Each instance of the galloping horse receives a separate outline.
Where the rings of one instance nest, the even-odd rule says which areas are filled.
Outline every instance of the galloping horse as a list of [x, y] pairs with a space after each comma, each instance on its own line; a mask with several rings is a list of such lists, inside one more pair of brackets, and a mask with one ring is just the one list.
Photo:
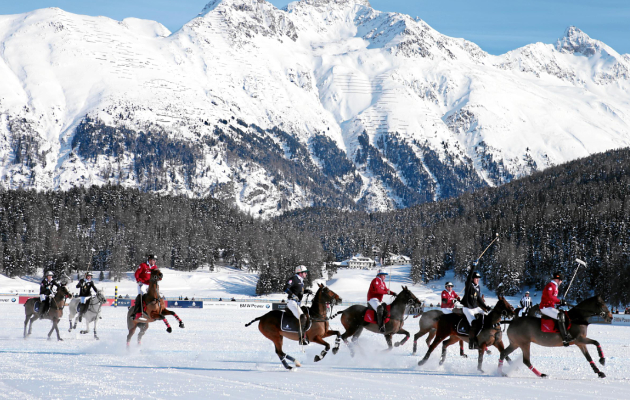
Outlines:
[[[333, 350], [333, 355], [337, 352], [340, 342], [340, 332], [329, 330], [329, 318], [326, 317], [327, 305], [336, 305], [341, 303], [341, 298], [335, 293], [324, 285], [319, 284], [319, 288], [314, 297], [309, 312], [309, 319], [312, 323], [311, 327], [306, 331], [306, 335], [309, 341], [323, 345], [325, 348], [320, 354], [315, 356], [314, 361], [317, 362], [324, 358], [331, 346], [323, 339], [336, 334], [335, 348]], [[282, 351], [283, 337], [288, 339], [298, 341], [299, 339], [299, 333], [281, 331], [281, 319], [283, 312], [279, 310], [275, 310], [267, 313], [260, 317], [256, 318], [245, 325], [247, 327], [256, 321], [260, 321], [258, 327], [262, 334], [274, 343], [276, 353], [286, 369], [292, 369], [286, 360], [292, 361], [296, 367], [301, 367], [301, 364], [291, 356]], [[292, 315], [288, 310], [285, 314]]]
[[[54, 297], [50, 298], [50, 307], [46, 315], [42, 316], [41, 318], [52, 320], [53, 325], [48, 334], [48, 339], [49, 341], [53, 330], [56, 332], [58, 341], [62, 341], [59, 333], [58, 324], [63, 314], [63, 309], [66, 299], [73, 297], [64, 284], [62, 285], [57, 292]], [[29, 298], [24, 305], [26, 317], [24, 323], [24, 338], [31, 334], [32, 330], [32, 324], [35, 320], [40, 319], [39, 313], [34, 311], [35, 303], [39, 301], [39, 298]], [[28, 335], [27, 332], [27, 325], [30, 319], [30, 323], [28, 329]], [[39, 307], [43, 307], [42, 303]]]
[[[413, 348], [412, 355], [415, 355], [417, 350], [417, 340], [428, 333], [429, 335], [426, 340], [427, 346], [430, 346], [432, 340], [435, 338], [439, 319], [442, 315], [446, 314], [441, 310], [430, 310], [426, 312], [423, 312], [420, 316], [419, 325], [420, 329], [414, 336]], [[468, 358], [464, 352], [463, 341], [459, 340], [460, 348], [460, 356], [464, 358]], [[460, 308], [453, 308], [453, 313], [463, 315], [463, 314]]]
[[[540, 378], [548, 376], [541, 373], [530, 363], [530, 344], [534, 343], [546, 347], [563, 347], [563, 340], [560, 333], [549, 333], [541, 331], [541, 319], [532, 317], [523, 317], [513, 320], [507, 331], [510, 341], [510, 345], [501, 354], [499, 362], [499, 372], [505, 376], [502, 371], [503, 360], [517, 348], [521, 348], [523, 353], [523, 363]], [[583, 301], [568, 311], [568, 320], [570, 320], [570, 327], [568, 331], [574, 339], [570, 343], [579, 347], [594, 371], [602, 379], [606, 375], [597, 368], [588, 351], [586, 345], [591, 344], [596, 346], [600, 357], [599, 361], [601, 365], [605, 365], [605, 358], [599, 342], [586, 337], [589, 322], [588, 317], [599, 315], [608, 322], [612, 321], [612, 316], [602, 298], [598, 295]]]
[[352, 355], [354, 355], [353, 348], [347, 339], [352, 336], [352, 343], [357, 341], [364, 328], [372, 332], [385, 335], [388, 346], [388, 350], [392, 350], [392, 338], [393, 334], [404, 334], [405, 338], [394, 345], [397, 347], [406, 343], [410, 336], [409, 332], [403, 329], [404, 322], [403, 317], [407, 306], [418, 306], [423, 303], [404, 285], [401, 292], [392, 303], [390, 311], [390, 320], [384, 325], [385, 331], [381, 332], [377, 324], [365, 322], [364, 318], [368, 307], [361, 305], [354, 305], [341, 312], [331, 316], [331, 319], [341, 314], [341, 321], [346, 331], [341, 337], [348, 346]]
[[165, 308], [164, 300], [160, 298], [158, 282], [164, 277], [160, 270], [156, 268], [151, 271], [149, 290], [142, 297], [138, 296], [139, 300], [141, 298], [142, 304], [146, 306], [146, 310], [142, 312], [142, 316], [136, 320], [133, 314], [134, 307], [130, 308], [127, 315], [127, 323], [129, 332], [127, 338], [127, 346], [129, 346], [131, 339], [135, 332], [137, 327], [140, 326], [140, 331], [138, 335], [138, 344], [141, 344], [141, 339], [148, 328], [148, 324], [157, 320], [163, 320], [167, 328], [167, 332], [171, 333], [172, 329], [165, 316], [172, 315], [179, 321], [179, 327], [184, 329], [184, 324], [177, 314]]
[[[80, 331], [81, 334], [85, 334], [89, 333], [89, 324], [94, 321], [94, 338], [98, 340], [97, 332], [96, 328], [98, 320], [100, 316], [102, 305], [107, 302], [107, 301], [100, 291], [97, 292], [95, 297], [90, 298], [87, 304], [88, 309], [85, 312], [83, 316], [83, 321], [85, 321], [86, 326], [85, 330]], [[74, 298], [69, 305], [69, 320], [70, 326], [68, 332], [71, 332], [72, 329], [76, 329], [77, 325], [76, 317], [77, 313], [77, 307], [80, 302], [80, 298]]]
[[[504, 349], [500, 324], [502, 318], [510, 318], [514, 316], [514, 309], [503, 296], [498, 296], [499, 300], [491, 312], [486, 317], [486, 323], [491, 327], [485, 327], [477, 336], [479, 345], [478, 370], [483, 372], [482, 367], [484, 353], [488, 346], [494, 345], [501, 353]], [[448, 346], [460, 340], [469, 341], [468, 335], [460, 335], [457, 331], [457, 323], [466, 316], [454, 314], [444, 314], [438, 321], [436, 336], [429, 348], [423, 359], [418, 362], [418, 365], [423, 365], [429, 358], [431, 354], [438, 345], [443, 342], [442, 352], [440, 366], [444, 363]], [[448, 336], [448, 340], [444, 341]]]

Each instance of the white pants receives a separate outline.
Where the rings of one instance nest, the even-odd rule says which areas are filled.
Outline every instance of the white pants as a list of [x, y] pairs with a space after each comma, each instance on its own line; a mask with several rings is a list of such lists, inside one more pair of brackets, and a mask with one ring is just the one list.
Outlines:
[[472, 324], [472, 322], [475, 318], [475, 315], [480, 314], [485, 314], [485, 312], [480, 307], [472, 308], [468, 308], [464, 307], [462, 310], [467, 319], [469, 324]]
[[382, 304], [383, 303], [376, 298], [371, 298], [373, 299], [369, 299], [368, 302], [369, 306], [375, 311], [377, 310], [378, 306]]
[[80, 302], [81, 304], [85, 304], [87, 301], [88, 303], [91, 298], [91, 296], [84, 296], [80, 297]]
[[138, 283], [138, 294], [141, 295], [145, 294], [147, 290], [146, 291], [143, 287], [146, 286], [148, 290], [148, 285], [146, 285], [142, 283]]
[[40, 301], [42, 302], [46, 300], [47, 295], [43, 294], [40, 294]]
[[453, 311], [453, 309], [449, 308], [440, 308], [440, 312], [441, 311], [445, 314], [451, 314]]
[[298, 320], [303, 313], [299, 304], [294, 300], [288, 300], [287, 304], [287, 308], [291, 311]]
[[556, 309], [552, 307], [545, 307], [547, 308], [543, 308], [540, 310], [542, 314], [549, 317], [557, 320], [559, 311]]

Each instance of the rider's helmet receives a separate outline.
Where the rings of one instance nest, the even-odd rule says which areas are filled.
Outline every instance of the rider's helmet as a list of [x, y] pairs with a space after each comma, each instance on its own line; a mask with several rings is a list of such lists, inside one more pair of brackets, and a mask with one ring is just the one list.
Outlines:
[[530, 292], [528, 291], [526, 291], [525, 294], [530, 294]]
[[446, 282], [445, 287], [452, 287], [454, 286], [452, 282], [448, 281], [450, 282]]
[[156, 256], [152, 254], [148, 254], [150, 255], [147, 255], [147, 260], [152, 260], [150, 259], [156, 260]]
[[48, 271], [45, 276], [47, 276], [45, 277], [52, 276], [50, 277], [54, 276], [53, 272], [52, 271]]
[[89, 275], [89, 277], [93, 277], [93, 274], [89, 271], [85, 273], [85, 277], [86, 279]]
[[480, 274], [477, 272], [476, 271], [473, 275], [473, 279], [476, 278], [481, 278]]
[[298, 274], [303, 272], [307, 272], [308, 271], [307, 267], [303, 265], [298, 265], [300, 266], [295, 267], [295, 273]]
[[561, 273], [559, 272], [554, 272], [552, 279], [559, 279], [557, 280], [563, 281], [563, 277]]
[[382, 275], [388, 275], [388, 273], [383, 269], [379, 269], [377, 273], [377, 276]]

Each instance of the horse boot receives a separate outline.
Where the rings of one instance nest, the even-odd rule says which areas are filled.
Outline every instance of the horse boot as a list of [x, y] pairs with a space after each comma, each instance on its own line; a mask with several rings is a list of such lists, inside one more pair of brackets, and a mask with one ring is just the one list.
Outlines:
[[377, 322], [379, 327], [379, 331], [381, 332], [385, 332], [384, 321], [384, 307], [381, 303], [377, 308], [376, 312]]
[[567, 331], [566, 324], [565, 316], [564, 312], [560, 311], [558, 314], [558, 327], [560, 331], [563, 341], [563, 346], [567, 347], [571, 344], [569, 342], [573, 339], [569, 332]]

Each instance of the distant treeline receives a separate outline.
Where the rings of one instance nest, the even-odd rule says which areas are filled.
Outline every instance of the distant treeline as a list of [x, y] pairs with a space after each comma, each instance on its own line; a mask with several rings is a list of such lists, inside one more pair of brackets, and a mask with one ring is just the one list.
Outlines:
[[[541, 289], [555, 270], [566, 273], [565, 288], [576, 266], [575, 257], [585, 260], [590, 266], [578, 272], [568, 297], [575, 299], [598, 293], [613, 305], [630, 303], [630, 249], [628, 237], [630, 224], [630, 149], [611, 151], [561, 165], [496, 188], [485, 188], [448, 200], [385, 213], [345, 212], [328, 208], [311, 208], [294, 211], [270, 220], [258, 220], [231, 208], [216, 200], [157, 195], [115, 186], [95, 187], [64, 192], [0, 191], [0, 223], [2, 270], [10, 276], [29, 274], [38, 266], [59, 271], [84, 270], [88, 265], [95, 270], [111, 270], [115, 276], [142, 261], [147, 253], [157, 253], [160, 265], [186, 270], [213, 263], [220, 256], [237, 266], [247, 266], [260, 274], [257, 290], [259, 294], [279, 291], [295, 265], [304, 264], [310, 267], [309, 279], [317, 278], [324, 262], [343, 259], [357, 253], [371, 255], [375, 246], [379, 253], [391, 252], [410, 255], [413, 262], [411, 276], [415, 282], [440, 278], [451, 268], [461, 277], [497, 232], [502, 239], [482, 257], [479, 269], [488, 288], [511, 295], [525, 286]], [[329, 263], [329, 274], [335, 269]]]
[[0, 191], [0, 252], [2, 256], [1, 271], [9, 276], [32, 274], [38, 268], [55, 271], [56, 275], [89, 269], [111, 271], [114, 279], [120, 279], [122, 272], [130, 270], [146, 259], [147, 254], [157, 254], [158, 265], [183, 270], [191, 270], [208, 263], [212, 269], [216, 260], [220, 257], [239, 267], [246, 265], [252, 270], [262, 272], [258, 290], [262, 293], [281, 290], [285, 278], [291, 274], [295, 265], [303, 264], [312, 267], [310, 279], [319, 277], [323, 254], [318, 240], [303, 232], [299, 233], [288, 228], [278, 231], [271, 230], [269, 225], [233, 209], [214, 199], [191, 199], [181, 196], [163, 196], [117, 186], [93, 187], [87, 189], [79, 188], [64, 192]]

